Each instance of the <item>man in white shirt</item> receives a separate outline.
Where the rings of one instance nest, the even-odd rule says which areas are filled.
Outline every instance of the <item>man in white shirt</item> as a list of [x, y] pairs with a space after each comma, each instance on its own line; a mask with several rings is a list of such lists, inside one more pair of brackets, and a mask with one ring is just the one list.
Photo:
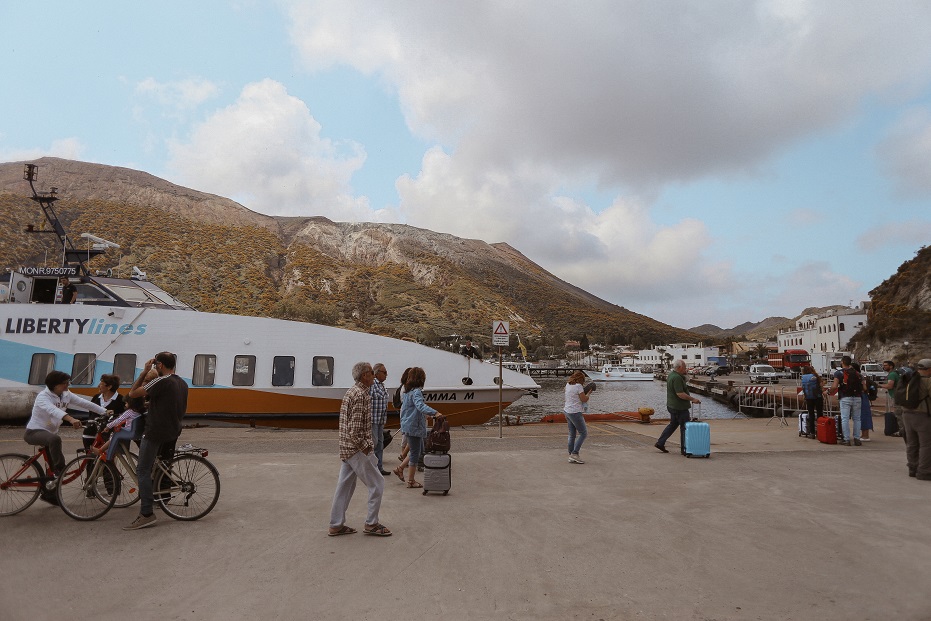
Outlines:
[[60, 371], [51, 371], [45, 381], [47, 388], [37, 395], [32, 411], [31, 417], [27, 424], [24, 439], [30, 445], [46, 447], [53, 471], [59, 476], [65, 465], [61, 438], [57, 433], [63, 421], [78, 429], [82, 427], [81, 421], [68, 414], [66, 408], [75, 405], [98, 414], [103, 414], [107, 412], [105, 408], [68, 391], [70, 375]]

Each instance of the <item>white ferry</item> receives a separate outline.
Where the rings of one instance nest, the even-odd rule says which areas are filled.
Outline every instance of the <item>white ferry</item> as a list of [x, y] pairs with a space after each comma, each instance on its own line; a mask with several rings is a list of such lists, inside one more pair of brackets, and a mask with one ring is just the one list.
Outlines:
[[[35, 396], [44, 386], [45, 375], [54, 368], [72, 374], [72, 391], [86, 396], [94, 395], [102, 374], [117, 374], [127, 387], [159, 350], [177, 354], [177, 372], [190, 386], [187, 417], [286, 427], [337, 428], [340, 404], [345, 391], [352, 385], [351, 368], [357, 361], [384, 362], [390, 375], [386, 385], [393, 394], [405, 367], [420, 366], [426, 371], [425, 397], [432, 407], [447, 415], [452, 425], [483, 424], [499, 413], [498, 369], [462, 356], [402, 340], [302, 322], [198, 312], [145, 279], [138, 269], [136, 278], [99, 277], [89, 274], [64, 232], [51, 207], [55, 194], [32, 193], [63, 242], [64, 268], [23, 267], [11, 270], [0, 285], [0, 421], [28, 417]], [[504, 369], [501, 409], [525, 394], [535, 394], [539, 386], [527, 375]], [[68, 275], [79, 292], [75, 304], [54, 303], [60, 296], [58, 278]], [[398, 425], [398, 412], [389, 409], [389, 427]]]
[[585, 374], [594, 381], [645, 381], [654, 380], [653, 373], [645, 373], [635, 366], [608, 364], [603, 364], [598, 371], [586, 370]]

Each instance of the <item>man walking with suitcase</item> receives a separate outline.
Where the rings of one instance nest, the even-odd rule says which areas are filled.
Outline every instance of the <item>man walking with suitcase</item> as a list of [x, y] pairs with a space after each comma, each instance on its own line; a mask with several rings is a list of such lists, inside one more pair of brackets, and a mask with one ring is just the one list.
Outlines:
[[665, 454], [669, 452], [665, 447], [666, 440], [680, 427], [680, 451], [685, 456], [685, 423], [691, 419], [689, 409], [692, 403], [700, 404], [700, 400], [691, 396], [688, 391], [688, 387], [685, 379], [686, 365], [685, 360], [679, 359], [674, 364], [673, 369], [667, 377], [667, 409], [670, 415], [670, 422], [664, 430], [654, 446]]

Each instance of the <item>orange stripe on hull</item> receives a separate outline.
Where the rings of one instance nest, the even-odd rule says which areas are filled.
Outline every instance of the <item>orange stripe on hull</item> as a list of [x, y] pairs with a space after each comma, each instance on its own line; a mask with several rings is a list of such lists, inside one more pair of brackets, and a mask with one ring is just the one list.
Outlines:
[[[297, 395], [238, 388], [201, 388], [191, 387], [189, 391], [186, 418], [229, 421], [256, 426], [313, 429], [337, 429], [341, 400], [314, 396]], [[430, 406], [447, 416], [451, 425], [455, 426], [483, 424], [498, 414], [498, 402], [476, 402], [430, 401]], [[397, 428], [399, 424], [397, 410], [389, 409], [388, 428]], [[74, 388], [74, 392], [89, 397], [96, 394], [96, 390]], [[507, 407], [511, 402], [503, 402], [502, 408]]]

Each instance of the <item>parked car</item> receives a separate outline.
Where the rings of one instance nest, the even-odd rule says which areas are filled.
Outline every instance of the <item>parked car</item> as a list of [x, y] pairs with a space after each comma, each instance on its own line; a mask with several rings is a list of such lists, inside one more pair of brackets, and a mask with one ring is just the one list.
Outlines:
[[755, 364], [750, 366], [749, 373], [749, 378], [751, 383], [769, 383], [778, 384], [783, 374], [770, 365], [766, 364]]
[[881, 363], [867, 362], [865, 363], [861, 363], [861, 371], [863, 375], [871, 379], [875, 382], [885, 382], [888, 374], [883, 369]]
[[718, 365], [714, 364], [707, 367], [706, 371], [705, 371], [707, 375], [712, 376], [725, 376], [730, 374], [731, 370], [730, 366], [726, 365]]

